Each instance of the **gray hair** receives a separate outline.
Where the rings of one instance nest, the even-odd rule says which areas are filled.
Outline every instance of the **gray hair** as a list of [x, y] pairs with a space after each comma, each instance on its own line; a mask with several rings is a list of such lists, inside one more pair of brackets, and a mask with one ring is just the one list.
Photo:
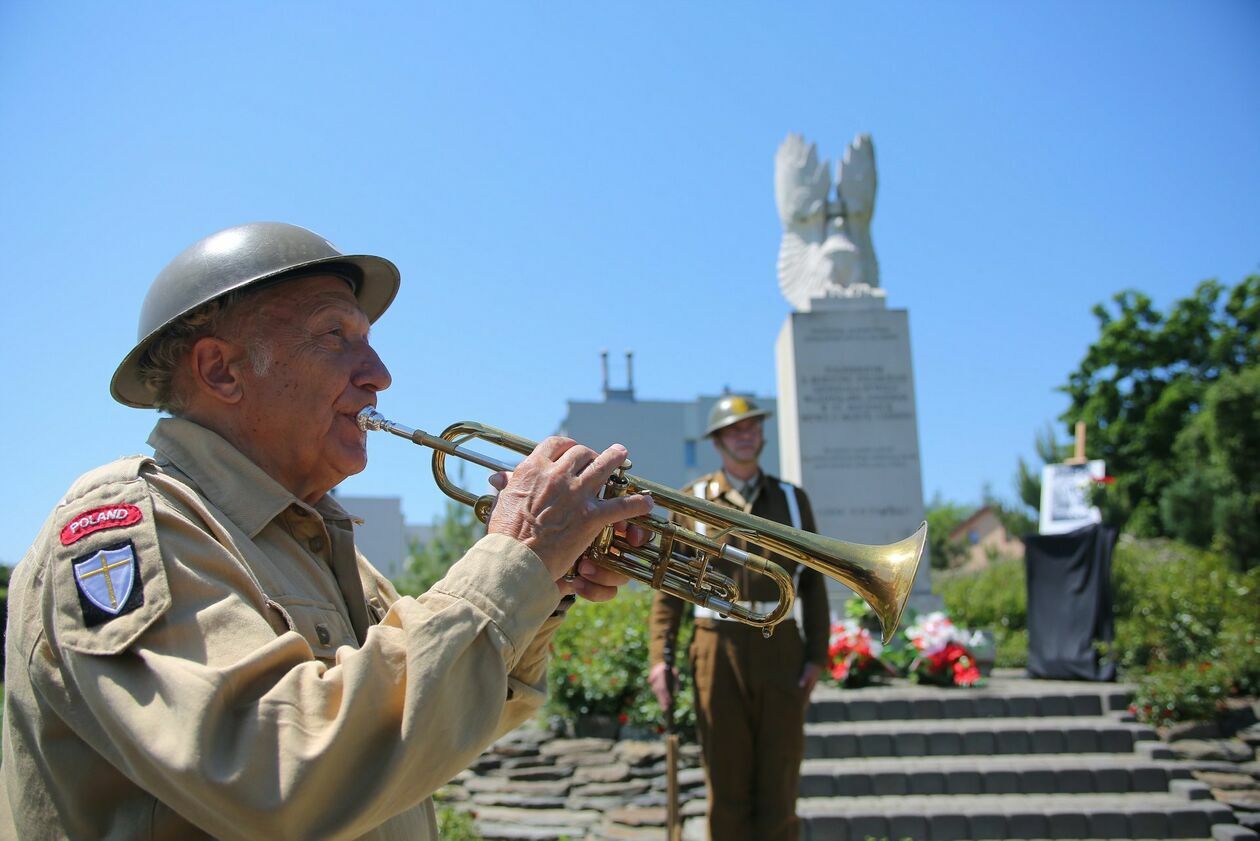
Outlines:
[[[144, 386], [154, 395], [153, 406], [172, 415], [178, 415], [186, 408], [187, 396], [176, 385], [174, 375], [195, 342], [203, 337], [222, 335], [226, 332], [238, 333], [247, 317], [256, 310], [239, 306], [242, 301], [253, 296], [258, 290], [249, 288], [235, 290], [193, 309], [165, 327], [161, 333], [148, 347], [139, 362], [139, 376]], [[271, 346], [261, 338], [250, 338], [246, 349], [256, 376], [267, 376], [272, 359]]]

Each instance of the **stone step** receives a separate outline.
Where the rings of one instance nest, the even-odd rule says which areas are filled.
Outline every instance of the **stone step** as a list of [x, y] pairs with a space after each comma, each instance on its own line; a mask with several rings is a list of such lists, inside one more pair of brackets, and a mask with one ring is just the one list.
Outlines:
[[1010, 676], [993, 678], [985, 686], [947, 689], [918, 685], [900, 678], [887, 685], [850, 689], [821, 684], [814, 692], [808, 717], [810, 722], [849, 722], [893, 720], [1053, 716], [1095, 716], [1127, 709], [1133, 690], [1128, 685], [1070, 681], [1036, 681]]
[[807, 759], [801, 769], [800, 797], [942, 795], [1168, 792], [1174, 781], [1192, 781], [1191, 769], [1176, 761], [1154, 759], [1138, 754], [1042, 754], [951, 757], [899, 757], [846, 759]]
[[859, 757], [1085, 753], [1131, 753], [1138, 742], [1157, 740], [1156, 732], [1147, 726], [1119, 720], [1113, 716], [1070, 716], [1060, 717], [961, 719], [810, 723], [805, 727], [805, 759], [828, 758], [839, 759]]
[[1212, 800], [1190, 800], [1175, 794], [1130, 793], [1124, 794], [949, 795], [892, 797], [804, 798], [797, 802], [803, 828], [802, 841], [863, 841], [867, 839], [1028, 839], [1213, 838], [1213, 824], [1236, 824], [1231, 809]]

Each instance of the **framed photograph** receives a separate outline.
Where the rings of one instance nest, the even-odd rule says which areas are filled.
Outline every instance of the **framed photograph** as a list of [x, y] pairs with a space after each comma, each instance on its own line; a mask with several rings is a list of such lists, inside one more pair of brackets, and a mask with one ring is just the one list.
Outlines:
[[1061, 464], [1047, 465], [1043, 468], [1039, 528], [1040, 534], [1056, 534], [1068, 532], [1101, 521], [1101, 512], [1089, 503], [1090, 488], [1105, 476], [1105, 463], [1101, 459], [1079, 464]]

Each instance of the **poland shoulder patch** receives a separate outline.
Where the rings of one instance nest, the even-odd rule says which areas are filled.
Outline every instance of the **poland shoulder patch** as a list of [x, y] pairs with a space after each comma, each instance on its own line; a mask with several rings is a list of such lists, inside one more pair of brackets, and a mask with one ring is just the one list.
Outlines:
[[103, 549], [86, 556], [74, 559], [72, 563], [85, 625], [89, 627], [102, 624], [114, 618], [134, 610], [143, 604], [143, 588], [139, 581], [139, 567], [133, 545], [130, 542]]

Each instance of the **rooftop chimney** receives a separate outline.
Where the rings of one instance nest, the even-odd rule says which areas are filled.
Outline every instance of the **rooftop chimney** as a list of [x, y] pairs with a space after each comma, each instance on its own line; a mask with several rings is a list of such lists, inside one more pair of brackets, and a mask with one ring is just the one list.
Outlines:
[[633, 351], [626, 350], [627, 387], [623, 389], [617, 389], [611, 388], [609, 378], [608, 351], [605, 349], [600, 352], [603, 382], [602, 388], [605, 401], [634, 402], [633, 371]]

